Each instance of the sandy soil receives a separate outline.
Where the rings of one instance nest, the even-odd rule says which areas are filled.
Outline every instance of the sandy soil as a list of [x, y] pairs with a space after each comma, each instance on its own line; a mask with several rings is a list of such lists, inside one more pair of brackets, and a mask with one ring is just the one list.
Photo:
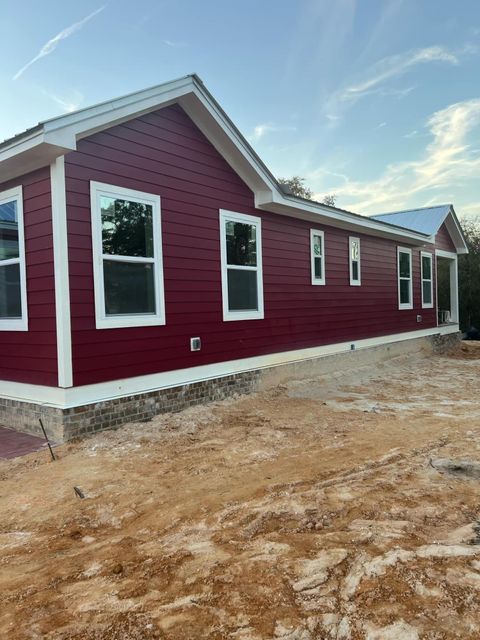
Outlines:
[[[58, 462], [50, 462], [46, 451], [0, 464], [0, 639], [97, 640], [228, 638], [301, 640], [326, 639], [412, 640], [480, 637], [480, 487], [478, 478], [436, 470], [430, 462], [439, 458], [480, 460], [480, 347], [472, 344], [448, 356], [402, 357], [346, 374], [293, 382], [267, 393], [216, 403], [102, 434], [57, 448]], [[77, 498], [72, 487], [81, 487], [86, 499]]]

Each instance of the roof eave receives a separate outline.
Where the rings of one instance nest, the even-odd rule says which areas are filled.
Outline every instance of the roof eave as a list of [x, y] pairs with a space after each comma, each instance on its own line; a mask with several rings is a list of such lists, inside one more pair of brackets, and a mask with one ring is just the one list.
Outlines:
[[323, 224], [367, 234], [396, 240], [408, 244], [423, 246], [429, 244], [431, 240], [428, 235], [414, 232], [381, 222], [375, 222], [366, 217], [340, 210], [333, 210], [319, 203], [303, 201], [299, 204], [294, 197], [284, 196], [276, 192], [270, 201], [256, 201], [256, 206], [261, 209], [284, 215], [301, 219], [318, 224]]

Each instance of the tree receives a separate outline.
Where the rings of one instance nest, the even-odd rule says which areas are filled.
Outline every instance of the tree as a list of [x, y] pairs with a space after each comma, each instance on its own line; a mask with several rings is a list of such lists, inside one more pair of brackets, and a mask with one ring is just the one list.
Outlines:
[[[285, 187], [288, 194], [305, 199], [312, 200], [313, 198], [313, 193], [311, 189], [305, 185], [305, 178], [298, 176], [294, 176], [291, 178], [279, 178], [279, 183]], [[336, 195], [327, 193], [321, 201], [322, 204], [333, 207], [335, 206], [336, 199]]]
[[467, 330], [471, 325], [480, 330], [480, 216], [473, 218], [462, 218], [461, 224], [469, 251], [468, 255], [460, 255], [458, 259], [459, 297], [459, 305], [460, 325], [463, 330]]
[[337, 206], [336, 205], [336, 195], [334, 194], [328, 194], [326, 195], [325, 195], [322, 201], [322, 204], [333, 207]]
[[302, 198], [311, 200], [313, 195], [312, 191], [305, 185], [305, 179], [299, 176], [294, 176], [291, 178], [279, 178], [279, 183], [285, 187], [287, 192], [292, 195]]

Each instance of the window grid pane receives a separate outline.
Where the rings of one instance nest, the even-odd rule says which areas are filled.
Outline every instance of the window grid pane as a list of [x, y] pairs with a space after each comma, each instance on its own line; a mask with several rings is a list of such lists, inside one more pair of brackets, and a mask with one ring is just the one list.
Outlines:
[[400, 277], [410, 278], [410, 254], [404, 252], [400, 252], [399, 257], [399, 271]]
[[410, 304], [411, 300], [410, 299], [410, 279], [402, 278], [400, 280], [400, 303], [403, 304]]
[[227, 272], [228, 290], [228, 307], [229, 311], [258, 311], [258, 305], [257, 270], [244, 270], [232, 268], [228, 268]]
[[155, 314], [156, 310], [155, 298], [154, 265], [150, 263], [135, 263], [103, 260], [104, 278], [105, 310], [106, 316], [145, 314]]
[[426, 280], [431, 280], [432, 278], [432, 268], [431, 270], [432, 261], [430, 257], [426, 256], [422, 256], [422, 269], [423, 279]]
[[153, 241], [153, 209], [152, 205], [130, 200], [125, 200], [101, 195], [100, 199], [102, 230], [102, 248], [103, 254], [110, 255], [154, 258]]
[[352, 261], [352, 280], [354, 281], [358, 281], [359, 279], [359, 268], [358, 261]]
[[18, 227], [17, 204], [15, 200], [0, 205], [0, 261], [7, 260], [19, 257], [19, 244]]
[[313, 249], [314, 257], [322, 257], [323, 253], [322, 238], [322, 236], [318, 235], [314, 235], [313, 242]]
[[256, 225], [232, 221], [227, 221], [225, 226], [227, 257], [227, 264], [234, 266], [246, 266], [257, 267], [257, 236]]
[[429, 280], [424, 280], [422, 284], [423, 290], [423, 303], [426, 304], [431, 304], [432, 302], [432, 290], [431, 281]]
[[20, 319], [22, 316], [21, 292], [20, 273], [20, 264], [16, 263], [2, 266], [0, 262], [0, 319]]

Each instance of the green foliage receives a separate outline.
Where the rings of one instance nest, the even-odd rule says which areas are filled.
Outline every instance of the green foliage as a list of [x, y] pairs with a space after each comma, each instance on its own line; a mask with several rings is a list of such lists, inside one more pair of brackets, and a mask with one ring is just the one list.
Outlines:
[[462, 255], [458, 257], [459, 280], [459, 302], [460, 324], [461, 329], [465, 330], [472, 326], [480, 330], [480, 217], [474, 218], [466, 218], [462, 219], [461, 223], [469, 251], [468, 255]]
[[322, 201], [322, 204], [324, 204], [328, 206], [335, 207], [336, 205], [336, 195], [334, 194], [329, 194], [325, 195]]
[[102, 202], [102, 227], [103, 249], [104, 254], [140, 257], [153, 257], [153, 236], [152, 205], [103, 197]]
[[294, 176], [291, 178], [279, 178], [279, 183], [287, 187], [291, 194], [297, 197], [308, 199], [312, 199], [313, 194], [311, 190], [305, 185], [305, 179], [299, 176]]
[[[305, 185], [305, 179], [299, 176], [294, 176], [291, 178], [279, 178], [278, 180], [280, 184], [286, 186], [290, 194], [304, 199], [313, 200], [313, 193], [311, 189]], [[336, 195], [331, 194], [329, 195], [325, 195], [321, 202], [321, 203], [334, 208], [336, 201]]]

